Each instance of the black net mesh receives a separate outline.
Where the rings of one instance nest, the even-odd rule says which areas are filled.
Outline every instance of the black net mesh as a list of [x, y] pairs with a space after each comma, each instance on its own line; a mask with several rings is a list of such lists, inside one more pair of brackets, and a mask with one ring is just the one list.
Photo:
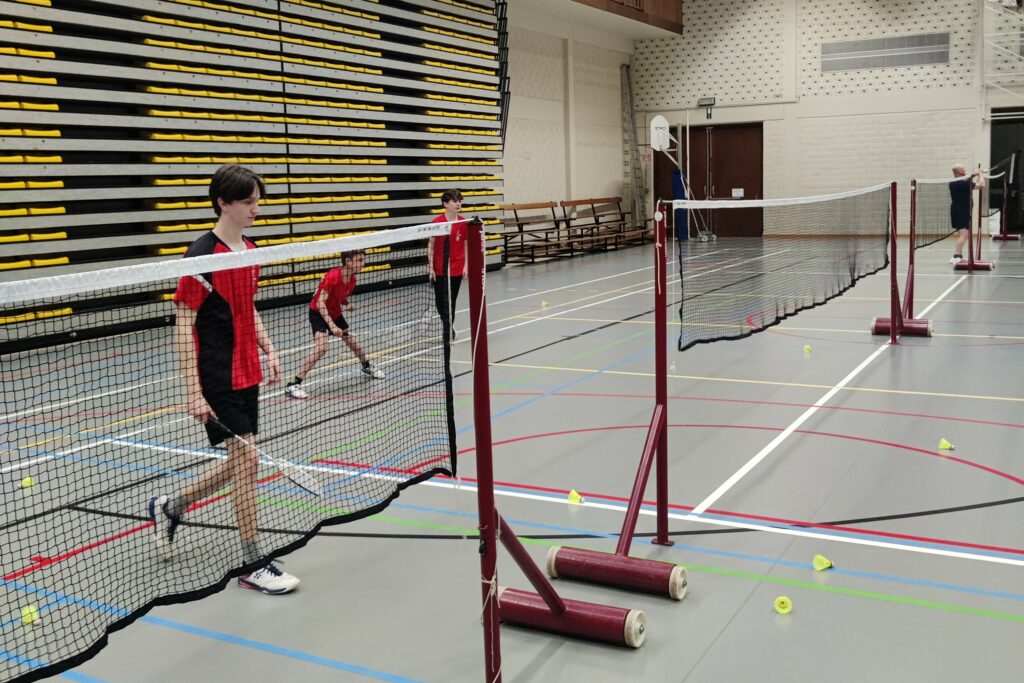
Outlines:
[[748, 218], [764, 229], [761, 237], [718, 237], [716, 241], [707, 242], [680, 240], [677, 246], [682, 295], [679, 311], [681, 326], [678, 346], [681, 351], [695, 344], [748, 336], [802, 310], [820, 304], [846, 291], [859, 279], [888, 265], [888, 234], [890, 223], [890, 188], [889, 184], [853, 193], [793, 200], [741, 201], [676, 201], [676, 209], [689, 209], [708, 225], [737, 222], [714, 214], [741, 211]]
[[[306, 543], [321, 525], [348, 522], [381, 510], [407, 486], [456, 467], [446, 338], [427, 273], [424, 239], [446, 225], [393, 231], [415, 240], [391, 243], [374, 234], [362, 259], [341, 259], [338, 252], [358, 248], [363, 237], [166, 262], [148, 267], [54, 278], [46, 288], [10, 282], [0, 286], [0, 354], [3, 506], [0, 521], [0, 571], [3, 575], [0, 620], [0, 678], [30, 680], [52, 674], [96, 653], [110, 631], [128, 624], [153, 605], [202, 597]], [[342, 305], [330, 329], [318, 312], [322, 358], [306, 373], [298, 399], [283, 390], [315, 352], [310, 300], [326, 275], [334, 289], [325, 306]], [[211, 436], [187, 411], [188, 392], [182, 375], [193, 371], [203, 394], [227, 430], [252, 434], [250, 446], [222, 431]], [[176, 299], [195, 313], [186, 314], [185, 344], [198, 353], [198, 372], [184, 368], [176, 343]], [[272, 343], [281, 364], [281, 382], [267, 384], [272, 369], [267, 355], [255, 348]], [[169, 548], [165, 534], [176, 503], [186, 508]], [[194, 269], [190, 275], [161, 274], [164, 267]], [[158, 523], [151, 522], [149, 500], [163, 495], [153, 509]], [[129, 284], [118, 284], [125, 271], [130, 271]]]
[[[912, 217], [915, 228], [914, 248], [919, 249], [949, 237], [954, 231], [952, 225], [950, 180], [918, 180], [913, 193], [911, 205]], [[961, 180], [961, 183], [969, 181]]]

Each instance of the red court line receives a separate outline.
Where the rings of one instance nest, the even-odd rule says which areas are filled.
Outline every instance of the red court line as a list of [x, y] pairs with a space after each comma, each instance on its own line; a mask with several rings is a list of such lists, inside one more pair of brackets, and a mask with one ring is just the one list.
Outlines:
[[[1024, 424], [1002, 422], [931, 414], [825, 405], [817, 407], [821, 410], [845, 411], [879, 415], [928, 419], [1024, 429]], [[740, 404], [808, 408], [815, 406], [812, 404], [712, 397], [686, 396], [669, 397], [669, 401], [684, 401], [734, 403]], [[654, 394], [604, 393], [578, 392], [557, 392], [549, 396], [556, 397], [604, 398], [629, 398], [654, 400]], [[492, 396], [533, 396], [550, 395], [542, 392], [493, 392]], [[464, 392], [457, 395], [471, 398], [472, 393]]]
[[[716, 509], [709, 509], [707, 513], [806, 528], [848, 532], [863, 535], [999, 552], [1024, 556], [1024, 549], [975, 543], [847, 526], [834, 525]], [[806, 430], [796, 430], [797, 433], [840, 438], [886, 446], [965, 464], [1024, 485], [1024, 480], [1004, 472], [961, 459], [895, 443], [853, 436]], [[625, 425], [576, 429], [522, 436], [496, 442], [492, 445], [497, 446], [540, 438], [592, 432], [625, 429], [647, 429], [650, 425]], [[735, 425], [702, 424], [670, 424], [670, 428], [713, 428], [720, 429], [733, 428], [781, 432], [782, 428]], [[567, 495], [569, 490], [510, 482], [495, 481], [496, 485], [526, 490]], [[629, 498], [579, 490], [582, 495], [618, 502], [629, 503]], [[669, 508], [689, 512], [693, 511], [693, 506], [668, 503]], [[656, 506], [656, 501], [642, 500], [643, 505]], [[459, 454], [471, 452], [476, 449], [472, 447], [459, 451]], [[478, 480], [462, 477], [464, 481], [476, 482]]]
[[[103, 546], [154, 526], [153, 522], [147, 522], [66, 552], [54, 557], [31, 556], [32, 563], [26, 567], [3, 577], [5, 581], [13, 580], [73, 557], [90, 550]], [[223, 494], [198, 502], [194, 503], [187, 508], [187, 512], [207, 506], [229, 496], [231, 494]], [[260, 483], [265, 483], [284, 476], [281, 472], [257, 481]]]

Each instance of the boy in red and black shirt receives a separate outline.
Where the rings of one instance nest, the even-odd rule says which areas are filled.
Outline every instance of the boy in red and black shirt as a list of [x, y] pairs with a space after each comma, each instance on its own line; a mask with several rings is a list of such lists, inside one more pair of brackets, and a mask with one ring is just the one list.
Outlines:
[[[160, 557], [171, 560], [175, 530], [189, 505], [231, 483], [233, 509], [240, 532], [243, 564], [253, 564], [263, 559], [258, 544], [256, 489], [259, 455], [253, 446], [258, 429], [259, 387], [263, 377], [258, 351], [266, 355], [269, 384], [279, 381], [281, 364], [254, 304], [259, 275], [258, 265], [181, 277], [173, 300], [177, 306], [175, 340], [186, 388], [187, 413], [205, 425], [211, 445], [226, 442], [228, 457], [176, 495], [151, 497], [146, 508], [154, 524], [155, 542]], [[242, 235], [244, 230], [252, 224], [259, 212], [259, 202], [266, 192], [263, 180], [248, 169], [235, 165], [222, 166], [212, 177], [209, 194], [218, 220], [213, 230], [197, 239], [187, 250], [185, 258], [252, 249], [256, 246]], [[299, 580], [270, 563], [238, 579], [239, 585], [270, 594], [288, 593], [297, 587]]]
[[327, 335], [340, 337], [361, 362], [363, 373], [376, 379], [384, 379], [384, 373], [370, 362], [359, 341], [349, 331], [349, 325], [342, 312], [356, 308], [349, 299], [357, 284], [356, 276], [365, 265], [365, 253], [361, 250], [342, 253], [342, 266], [328, 271], [322, 279], [312, 298], [309, 308], [309, 318], [314, 338], [314, 346], [301, 365], [298, 373], [287, 386], [285, 392], [290, 398], [305, 399], [309, 397], [301, 386], [302, 381], [327, 351]]
[[436, 306], [444, 324], [445, 341], [455, 338], [454, 322], [457, 298], [465, 271], [468, 225], [463, 216], [459, 214], [463, 198], [459, 189], [451, 189], [444, 192], [442, 196], [443, 213], [434, 219], [434, 223], [453, 222], [449, 236], [439, 236], [431, 238], [428, 245], [429, 278], [434, 287]]

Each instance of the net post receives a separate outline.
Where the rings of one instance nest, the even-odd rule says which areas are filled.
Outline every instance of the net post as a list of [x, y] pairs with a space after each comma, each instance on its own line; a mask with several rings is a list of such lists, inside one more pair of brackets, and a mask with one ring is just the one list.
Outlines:
[[984, 209], [983, 192], [987, 191], [987, 186], [983, 186], [977, 189], [979, 194], [977, 217], [977, 228], [978, 236], [976, 249], [974, 242], [975, 229], [968, 228], [968, 257], [966, 260], [966, 264], [962, 261], [955, 264], [954, 270], [967, 270], [969, 274], [975, 271], [988, 271], [994, 269], [994, 263], [981, 260], [982, 228], [984, 217]]
[[660, 406], [661, 416], [657, 446], [656, 487], [656, 529], [657, 533], [653, 543], [665, 546], [674, 545], [668, 536], [668, 450], [667, 427], [668, 423], [667, 356], [667, 214], [660, 204], [655, 213], [655, 325], [655, 369], [656, 397], [655, 416]]
[[667, 247], [666, 214], [660, 201], [655, 210], [655, 389], [656, 401], [619, 539], [614, 554], [569, 547], [554, 547], [549, 551], [547, 565], [549, 575], [667, 596], [681, 601], [689, 588], [685, 566], [657, 560], [629, 557], [629, 552], [645, 489], [653, 464], [657, 461], [657, 534], [651, 543], [666, 546], [674, 545], [668, 534], [667, 432]]
[[898, 291], [897, 268], [897, 186], [894, 180], [890, 186], [890, 275], [891, 297], [891, 319], [889, 328], [890, 344], [894, 345], [898, 344], [898, 337], [901, 330], [900, 311], [901, 304]]
[[470, 306], [470, 335], [472, 354], [476, 459], [478, 484], [477, 497], [479, 516], [479, 550], [480, 554], [483, 610], [482, 618], [484, 635], [485, 681], [489, 683], [501, 681], [501, 658], [496, 566], [497, 560], [497, 530], [498, 516], [494, 500], [493, 479], [490, 396], [485, 295], [483, 283], [485, 265], [482, 223], [477, 217], [469, 222], [467, 239]]
[[1008, 176], [1004, 174], [1003, 181], [1003, 201], [1001, 211], [1000, 231], [998, 235], [991, 236], [993, 240], [1000, 241], [1013, 241], [1020, 240], [1020, 235], [1008, 233], [1008, 222], [1007, 218], [1008, 198]]
[[915, 258], [917, 206], [917, 180], [912, 178], [910, 200], [908, 254], [908, 269], [904, 295], [903, 317], [908, 320], [913, 318], [914, 298], [914, 281], [916, 257]]

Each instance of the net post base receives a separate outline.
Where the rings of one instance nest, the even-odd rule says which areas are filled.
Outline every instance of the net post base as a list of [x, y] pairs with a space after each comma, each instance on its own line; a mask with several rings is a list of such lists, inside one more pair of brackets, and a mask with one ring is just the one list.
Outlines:
[[993, 235], [991, 239], [998, 241], [1017, 241], [1021, 239], [1021, 236], [1017, 234], [1001, 234], [997, 235]]
[[[931, 337], [933, 333], [933, 324], [931, 320], [925, 319], [909, 319], [905, 318], [897, 331], [898, 335]], [[872, 335], [890, 335], [891, 329], [891, 318], [887, 317], [879, 317], [872, 320], [871, 331]]]
[[992, 262], [974, 261], [973, 263], [961, 261], [954, 264], [954, 270], [958, 271], [963, 270], [971, 271], [975, 270], [986, 271], [990, 271], [995, 269], [995, 264]]
[[503, 587], [498, 590], [498, 607], [500, 620], [504, 623], [626, 647], [638, 648], [643, 644], [646, 634], [646, 615], [641, 611], [566, 599], [564, 612], [554, 613], [541, 596], [535, 593]]
[[663, 561], [639, 558], [569, 547], [551, 547], [547, 557], [547, 572], [551, 578], [564, 578], [666, 596], [681, 601], [686, 595], [688, 583], [686, 569], [681, 565]]

